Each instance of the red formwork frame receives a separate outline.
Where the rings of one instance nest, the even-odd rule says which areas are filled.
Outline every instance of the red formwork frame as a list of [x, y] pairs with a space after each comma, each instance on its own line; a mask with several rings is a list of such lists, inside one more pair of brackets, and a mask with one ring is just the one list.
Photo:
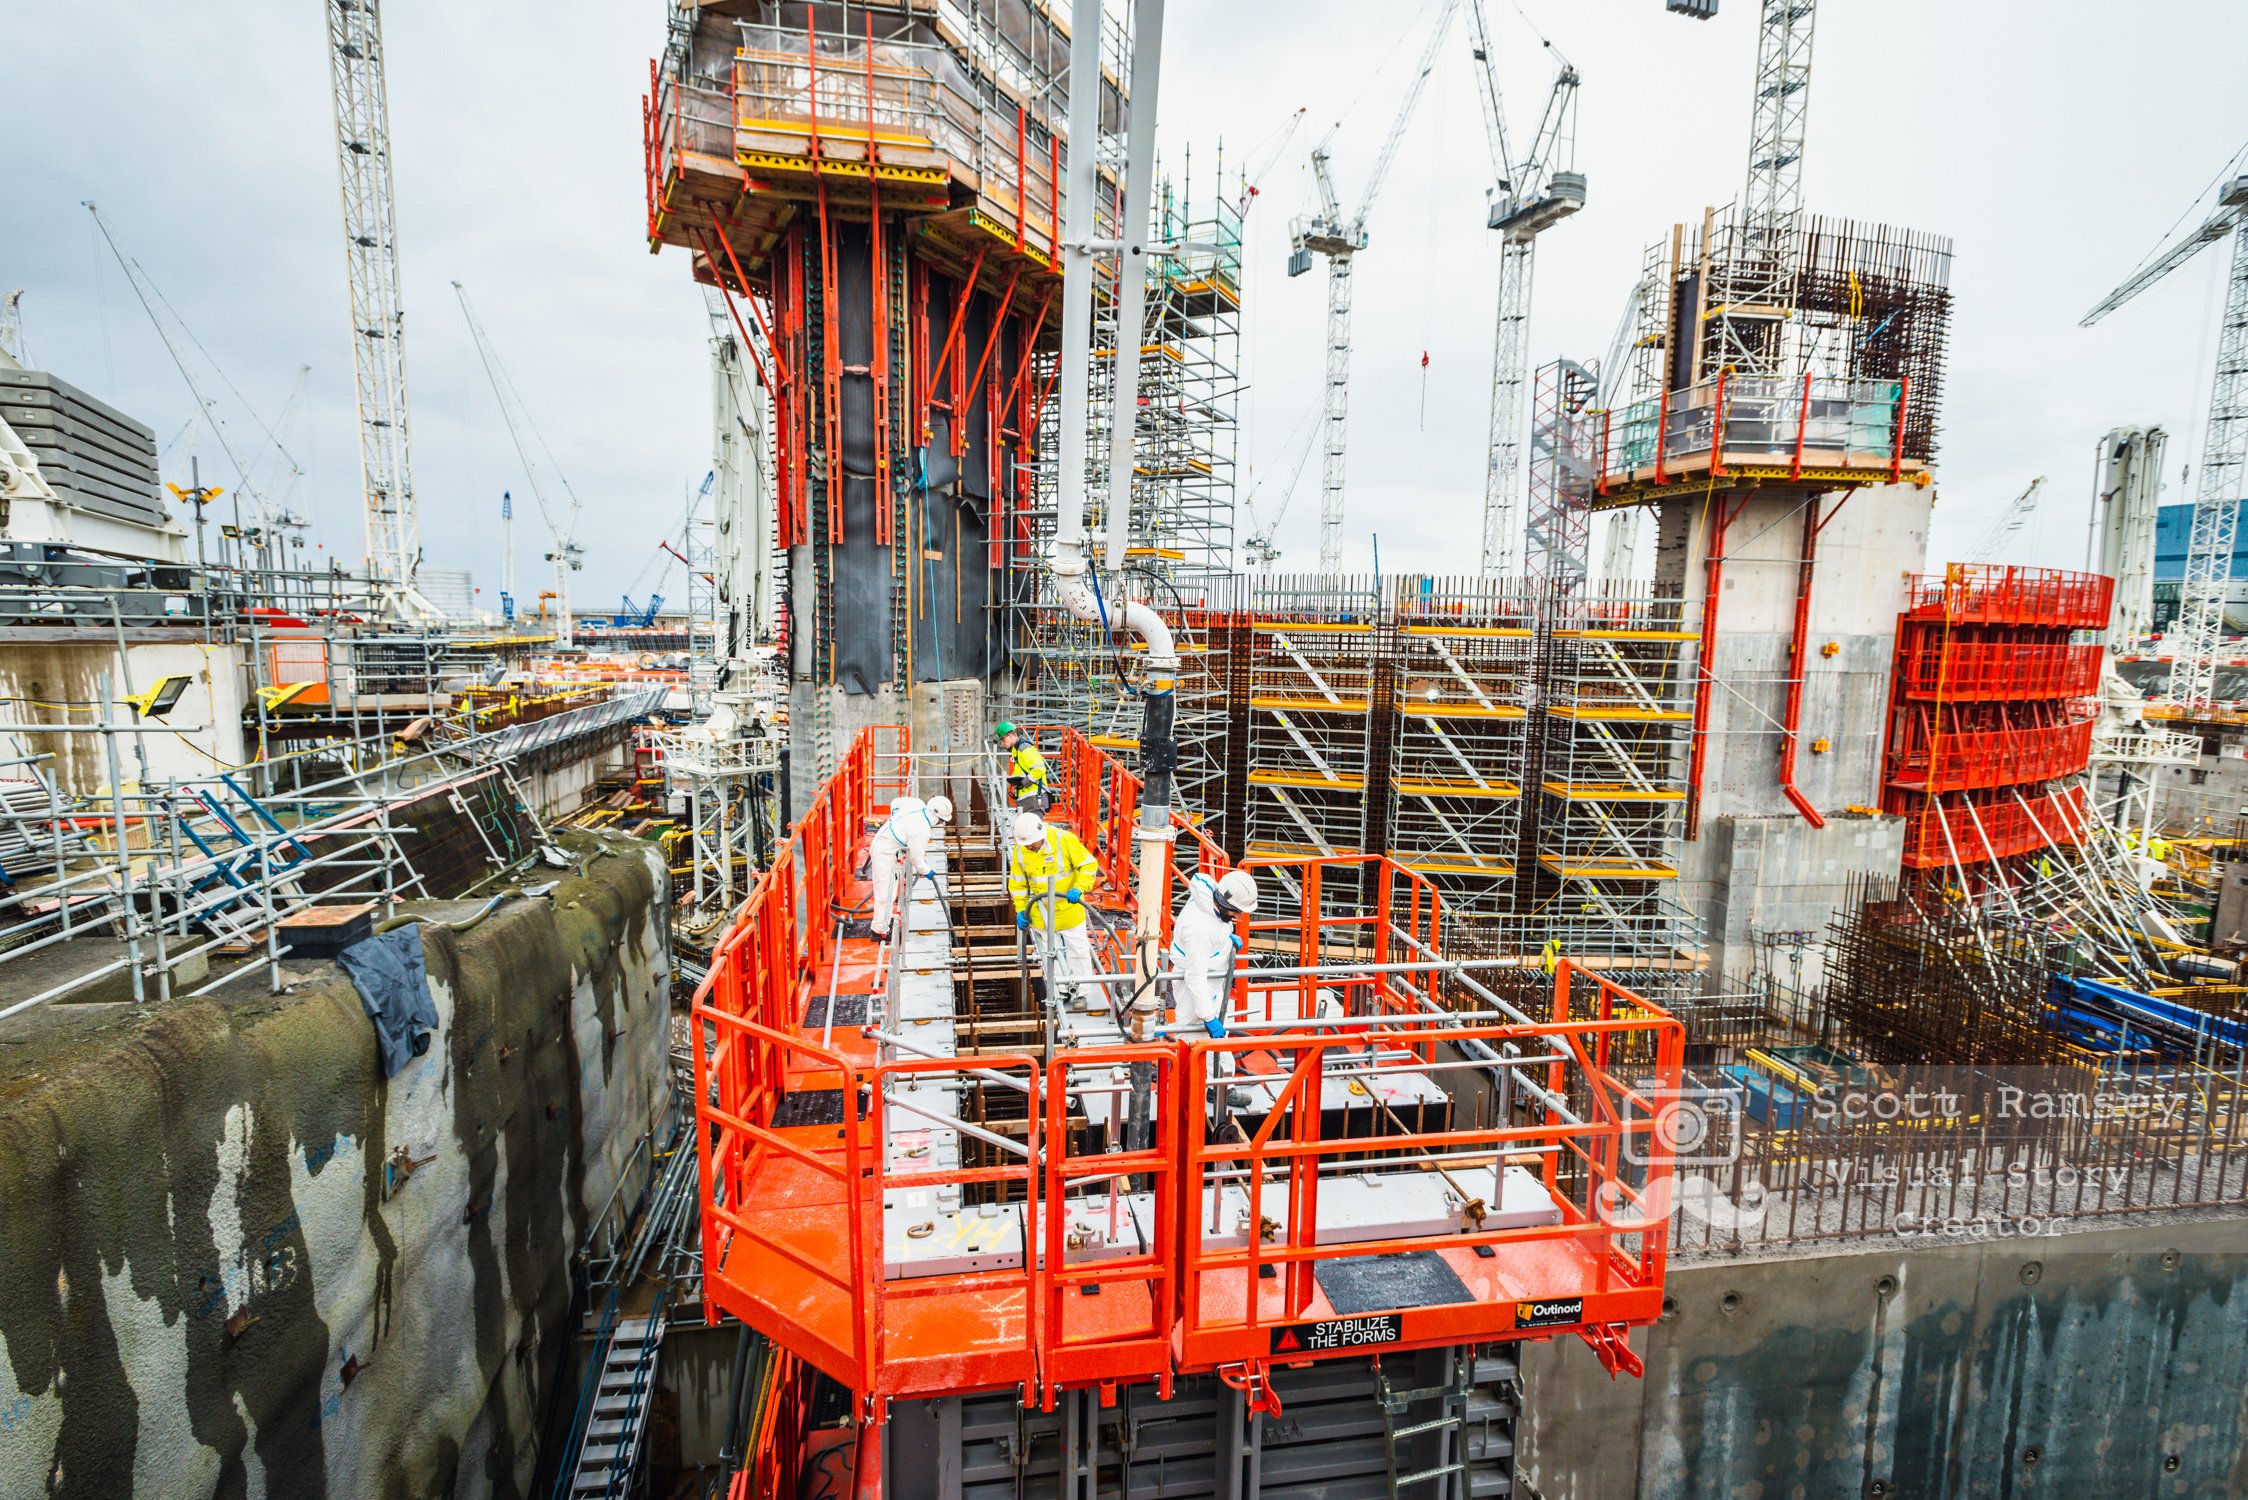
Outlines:
[[1909, 869], [1930, 869], [1987, 863], [2083, 840], [2086, 814], [2086, 793], [2079, 784], [2016, 799], [2009, 794], [2003, 800], [1981, 792], [1921, 807], [1908, 825], [1902, 863]]
[[[904, 773], [904, 731], [862, 732], [756, 887], [694, 1000], [695, 1069], [707, 1316], [741, 1316], [788, 1352], [859, 1392], [877, 1421], [891, 1399], [962, 1390], [1019, 1388], [1027, 1401], [1050, 1405], [1061, 1388], [1214, 1372], [1270, 1401], [1267, 1368], [1363, 1349], [1305, 1350], [1281, 1341], [1305, 1320], [1336, 1315], [1318, 1299], [1316, 1268], [1324, 1260], [1411, 1250], [1451, 1252], [1474, 1294], [1470, 1303], [1384, 1311], [1387, 1350], [1578, 1333], [1613, 1370], [1638, 1370], [1624, 1335], [1660, 1315], [1671, 1169], [1654, 1128], [1655, 1108], [1680, 1082], [1684, 1029], [1664, 1012], [1569, 960], [1557, 967], [1549, 1014], [1493, 1020], [1487, 1011], [1416, 1022], [1402, 999], [1442, 993], [1441, 906], [1427, 879], [1378, 857], [1285, 862], [1306, 894], [1298, 913], [1259, 918], [1249, 937], [1261, 946], [1291, 935], [1298, 957], [1359, 951], [1413, 966], [1400, 982], [1369, 974], [1328, 977], [1348, 1016], [1329, 1029], [1160, 1041], [1062, 1053], [1045, 1063], [1021, 1053], [883, 1060], [799, 1026], [817, 971], [837, 958], [830, 923], [868, 819]], [[1366, 1139], [1320, 1140], [1318, 1110], [1277, 1107], [1249, 1142], [1208, 1145], [1203, 1100], [1216, 1055], [1285, 1070], [1284, 1101], [1308, 1098], [1331, 1050], [1401, 1048], [1431, 1060], [1446, 1049], [1511, 1045], [1543, 1064], [1551, 1097], [1575, 1104], [1519, 1122], [1382, 1137], [1383, 1150], [1537, 1161], [1561, 1222], [1339, 1245], [1315, 1240], [1320, 1164], [1367, 1149]], [[1028, 1149], [1021, 1162], [902, 1173], [884, 1150], [886, 1081], [976, 1073], [1005, 1075], [1027, 1095]], [[977, 1183], [1006, 1184], [1041, 1250], [1011, 1267], [905, 1280], [884, 1277], [882, 1206], [889, 1191]], [[1083, 829], [1113, 877], [1128, 871], [1138, 781], [1071, 731], [1054, 731], [1060, 817]], [[1137, 1152], [1077, 1152], [1065, 1124], [1072, 1074], [1149, 1063], [1160, 1103], [1155, 1138]], [[1122, 1176], [1143, 1185], [1155, 1201], [1151, 1229], [1136, 1255], [1071, 1263], [1063, 1223], [1076, 1187]], [[1196, 1211], [1209, 1173], [1230, 1171], [1278, 1181], [1293, 1206], [1286, 1229], [1232, 1248], [1207, 1244]], [[809, 1085], [839, 1089], [842, 1126], [795, 1129], [774, 1123], [784, 1094]], [[1235, 1014], [1255, 1018], [1279, 991], [1305, 998], [1300, 978], [1258, 979], [1246, 969], [1234, 977]], [[1223, 856], [1193, 828], [1173, 825], [1205, 868], [1223, 868]], [[1363, 866], [1376, 868], [1373, 910], [1358, 906]], [[1318, 893], [1327, 885], [1347, 894], [1332, 912]]]
[[2096, 630], [2109, 626], [2115, 581], [2103, 575], [2058, 569], [1960, 563], [1941, 574], [1915, 577], [1908, 586], [1907, 618], [1950, 622], [1955, 625], [1990, 624]]
[[2088, 697], [2097, 690], [2104, 648], [2096, 644], [2078, 645], [2046, 641], [1978, 640], [1941, 639], [1908, 623], [1899, 635], [1898, 686], [1905, 698], [1942, 699], [1947, 702], [2030, 701]]
[[1944, 573], [1913, 579], [1898, 627], [1882, 801], [1885, 811], [1907, 817], [1903, 865], [1920, 872], [1992, 865], [2085, 838], [2089, 814], [2083, 786], [2070, 781], [2088, 766], [2096, 713], [2088, 698], [2097, 691], [2105, 650], [2072, 640], [2073, 632], [2106, 627], [2113, 594], [2112, 579], [2068, 570], [1953, 564]]
[[2047, 780], [2075, 774], [2087, 766], [2097, 715], [2089, 705], [2067, 702], [2031, 704], [2012, 710], [1993, 704], [1913, 705], [1893, 718], [1889, 751], [1891, 784], [1916, 792], [1939, 793]]

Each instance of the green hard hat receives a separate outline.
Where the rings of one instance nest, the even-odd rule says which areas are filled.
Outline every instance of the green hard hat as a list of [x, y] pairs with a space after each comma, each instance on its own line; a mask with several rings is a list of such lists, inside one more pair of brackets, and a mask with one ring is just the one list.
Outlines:
[[1010, 721], [1001, 720], [997, 723], [992, 731], [992, 738], [1000, 739], [1017, 732], [1017, 726]]

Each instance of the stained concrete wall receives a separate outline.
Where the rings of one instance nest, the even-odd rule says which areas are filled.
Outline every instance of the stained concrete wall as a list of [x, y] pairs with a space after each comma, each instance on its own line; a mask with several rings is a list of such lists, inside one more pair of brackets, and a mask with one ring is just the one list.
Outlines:
[[[242, 656], [239, 646], [205, 644], [199, 631], [127, 630], [126, 658], [133, 687], [145, 693], [166, 675], [181, 674], [192, 679], [166, 722], [195, 734], [152, 733], [119, 740], [121, 775], [129, 785], [143, 781], [141, 754], [146, 756], [148, 781], [202, 777], [246, 761]], [[109, 701], [114, 705], [126, 695], [115, 640], [108, 632], [86, 632], [84, 639], [28, 639], [40, 633], [60, 637], [66, 632], [8, 632], [8, 649], [0, 654], [0, 695], [13, 700], [0, 714], [11, 722], [92, 724], [101, 722], [99, 684], [103, 672], [110, 678]], [[111, 781], [99, 735], [29, 735], [32, 750], [55, 755], [47, 768], [66, 792], [91, 793], [106, 789]], [[118, 705], [111, 710], [119, 722], [130, 722], [130, 711]], [[0, 776], [19, 776], [25, 773], [8, 768]]]
[[[1878, 807], [1896, 620], [1905, 603], [1907, 578], [1925, 570], [1932, 493], [1913, 484], [1861, 488], [1836, 510], [1839, 491], [1820, 496], [1828, 521], [1818, 536], [1795, 781], [1828, 825], [1815, 830], [1786, 799], [1777, 781], [1786, 696], [1808, 490], [1775, 484], [1751, 492], [1728, 529], [1714, 643], [1705, 641], [1719, 686], [1711, 693], [1699, 837], [1682, 848], [1677, 896], [1708, 926], [1711, 985], [1738, 982], [1753, 964], [1755, 932], [1824, 931], [1852, 874], [1895, 872], [1903, 838], [1900, 820], [1847, 810]], [[1686, 598], [1690, 618], [1705, 618], [1707, 559], [1718, 506], [1740, 497], [1696, 492], [1667, 499], [1657, 514], [1657, 591]]]
[[1632, 1339], [1647, 1366], [1644, 1379], [1610, 1379], [1579, 1340], [1525, 1346], [1520, 1472], [1541, 1500], [1813, 1500], [1882, 1495], [1907, 1500], [1997, 1500], [2018, 1496], [2214, 1497], [2248, 1495], [2248, 1222], [2235, 1217], [1915, 1249], [1891, 1241], [1823, 1255], [1673, 1265], [1663, 1319]]
[[[663, 1107], [667, 1064], [669, 943], [663, 862], [643, 843], [570, 836], [581, 864], [548, 899], [513, 900], [468, 933], [424, 928], [438, 1025], [428, 1052], [385, 1082], [358, 996], [333, 965], [292, 966], [294, 992], [267, 996], [252, 981], [205, 999], [150, 1006], [46, 1007], [0, 1025], [0, 1494], [115, 1500], [131, 1496], [519, 1496], [530, 1487], [538, 1418], [567, 1343], [571, 1253]], [[397, 1154], [417, 1165], [387, 1196], [385, 1165]]]

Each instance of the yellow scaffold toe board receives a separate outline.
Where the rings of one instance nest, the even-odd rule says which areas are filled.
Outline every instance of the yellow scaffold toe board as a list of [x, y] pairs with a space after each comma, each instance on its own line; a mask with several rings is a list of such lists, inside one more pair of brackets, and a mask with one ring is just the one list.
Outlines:
[[1630, 784], [1569, 782], [1549, 780], [1541, 784], [1544, 791], [1570, 800], [1663, 802], [1684, 801], [1685, 791], [1679, 788], [1663, 788], [1645, 789]]
[[1294, 772], [1258, 769], [1250, 772], [1247, 778], [1250, 784], [1344, 791], [1363, 791], [1365, 787], [1364, 777], [1324, 777], [1308, 772]]
[[1654, 862], [1634, 863], [1616, 860], [1591, 859], [1573, 861], [1560, 856], [1540, 855], [1540, 863], [1556, 874], [1566, 878], [1611, 879], [1676, 879], [1679, 872], [1674, 866]]
[[1427, 797], [1448, 797], [1490, 799], [1511, 799], [1521, 797], [1522, 788], [1517, 784], [1502, 780], [1492, 780], [1485, 784], [1461, 781], [1402, 780], [1395, 784], [1399, 792], [1407, 795]]

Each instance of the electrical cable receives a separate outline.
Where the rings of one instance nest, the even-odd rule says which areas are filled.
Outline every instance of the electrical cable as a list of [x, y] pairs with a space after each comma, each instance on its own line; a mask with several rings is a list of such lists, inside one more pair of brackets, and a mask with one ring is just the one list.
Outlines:
[[1087, 557], [1095, 598], [1096, 606], [1109, 652], [1110, 664], [1127, 696], [1138, 696], [1138, 691], [1129, 680], [1124, 668], [1121, 654], [1116, 650], [1114, 630], [1109, 621], [1105, 606], [1105, 591], [1101, 584], [1099, 564], [1088, 550]]

